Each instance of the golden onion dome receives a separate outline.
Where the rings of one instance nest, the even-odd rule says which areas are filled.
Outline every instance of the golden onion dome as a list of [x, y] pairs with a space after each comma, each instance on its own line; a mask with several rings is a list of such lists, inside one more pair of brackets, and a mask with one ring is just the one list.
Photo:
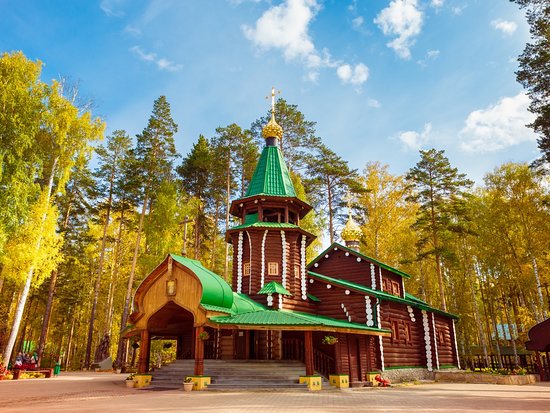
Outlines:
[[356, 224], [352, 217], [350, 216], [344, 228], [341, 233], [341, 237], [345, 242], [354, 241], [359, 241], [362, 234], [360, 227]]
[[275, 137], [281, 140], [283, 135], [283, 131], [282, 127], [275, 121], [275, 119], [273, 112], [270, 120], [267, 124], [262, 130], [262, 136], [265, 138]]

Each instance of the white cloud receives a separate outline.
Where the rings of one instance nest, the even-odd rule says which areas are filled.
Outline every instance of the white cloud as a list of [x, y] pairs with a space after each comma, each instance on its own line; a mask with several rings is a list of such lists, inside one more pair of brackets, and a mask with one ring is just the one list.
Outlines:
[[[309, 26], [321, 8], [316, 0], [286, 0], [279, 5], [271, 7], [257, 20], [254, 27], [243, 25], [242, 29], [245, 36], [257, 47], [262, 50], [280, 49], [286, 61], [300, 61], [307, 69], [306, 80], [317, 83], [320, 68], [337, 67], [337, 74], [346, 83], [350, 83], [357, 86], [365, 82], [368, 77], [368, 69], [364, 64], [360, 63], [353, 68], [341, 62], [333, 60], [328, 49], [323, 49], [320, 53], [316, 48], [309, 33]], [[342, 66], [348, 66], [350, 73], [341, 75], [338, 70]]]
[[369, 70], [367, 66], [362, 63], [360, 63], [353, 67], [347, 64], [340, 65], [337, 69], [337, 75], [341, 80], [345, 84], [351, 84], [357, 86], [362, 85], [368, 78], [369, 74]]
[[359, 28], [363, 25], [364, 21], [364, 19], [362, 16], [358, 16], [352, 20], [352, 25], [354, 29], [358, 29]]
[[431, 0], [430, 6], [434, 8], [438, 9], [442, 7], [444, 3], [444, 0]]
[[161, 70], [173, 72], [179, 71], [184, 67], [180, 64], [177, 64], [165, 58], [158, 58], [156, 54], [151, 52], [149, 54], [136, 45], [129, 49], [133, 53], [139, 58], [144, 61], [148, 62], [153, 63]]
[[511, 35], [515, 32], [517, 28], [517, 24], [514, 22], [501, 19], [498, 19], [491, 21], [491, 26], [495, 29], [500, 31], [505, 35]]
[[467, 152], [491, 152], [496, 151], [528, 141], [536, 141], [536, 135], [524, 125], [531, 123], [534, 119], [534, 115], [528, 111], [529, 98], [524, 92], [520, 92], [517, 96], [507, 97], [501, 99], [495, 104], [487, 108], [474, 111], [470, 113], [465, 121], [465, 125], [459, 134], [461, 141], [461, 149]]
[[427, 66], [429, 61], [432, 61], [437, 59], [441, 51], [437, 50], [428, 50], [424, 58], [417, 61], [417, 63], [423, 67]]
[[418, 150], [427, 142], [433, 126], [429, 122], [424, 125], [423, 131], [419, 133], [415, 131], [410, 131], [400, 132], [398, 136], [401, 141], [405, 144], [406, 148]]
[[417, 6], [417, 0], [393, 0], [388, 7], [382, 10], [373, 21], [375, 22], [386, 36], [398, 36], [386, 45], [390, 46], [396, 52], [398, 56], [404, 59], [408, 59], [411, 57], [410, 48], [415, 42], [414, 37], [420, 34], [423, 21], [423, 15]]
[[463, 11], [466, 7], [466, 5], [459, 5], [457, 6], [453, 6], [451, 9], [452, 13], [455, 15], [461, 15]]
[[257, 21], [255, 28], [246, 25], [242, 27], [245, 36], [260, 48], [266, 50], [272, 48], [282, 49], [285, 59], [290, 60], [301, 58], [310, 64], [318, 61], [318, 54], [308, 32], [308, 26], [320, 8], [315, 0], [288, 0], [280, 5], [269, 8]]
[[135, 37], [137, 37], [141, 36], [142, 33], [141, 30], [137, 27], [129, 24], [125, 26], [124, 31], [124, 32], [129, 34]]
[[380, 108], [381, 106], [380, 102], [378, 100], [371, 98], [369, 100], [368, 98], [367, 104], [369, 107], [376, 108]]
[[125, 15], [124, 11], [120, 10], [120, 8], [126, 0], [102, 0], [99, 6], [102, 11], [109, 17], [122, 17]]

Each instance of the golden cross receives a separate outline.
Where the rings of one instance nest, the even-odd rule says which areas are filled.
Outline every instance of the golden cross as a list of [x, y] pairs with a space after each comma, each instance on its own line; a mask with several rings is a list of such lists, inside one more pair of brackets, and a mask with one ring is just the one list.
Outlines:
[[353, 199], [349, 190], [346, 193], [345, 197], [344, 195], [344, 200], [347, 201], [348, 213], [348, 218], [352, 219], [351, 218], [351, 203]]
[[271, 96], [271, 110], [273, 116], [275, 113], [275, 97], [276, 95], [281, 93], [280, 89], [279, 91], [275, 91], [275, 87], [272, 87], [271, 95], [270, 96], [266, 96], [266, 99], [269, 99]]

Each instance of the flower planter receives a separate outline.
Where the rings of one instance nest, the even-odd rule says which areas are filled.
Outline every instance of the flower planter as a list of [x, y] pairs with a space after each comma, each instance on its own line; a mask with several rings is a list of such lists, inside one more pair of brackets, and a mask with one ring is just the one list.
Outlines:
[[188, 392], [192, 391], [194, 384], [193, 382], [185, 382], [184, 381], [183, 386], [184, 391]]
[[135, 382], [132, 380], [125, 380], [126, 384], [126, 387], [130, 388], [134, 388], [135, 386]]

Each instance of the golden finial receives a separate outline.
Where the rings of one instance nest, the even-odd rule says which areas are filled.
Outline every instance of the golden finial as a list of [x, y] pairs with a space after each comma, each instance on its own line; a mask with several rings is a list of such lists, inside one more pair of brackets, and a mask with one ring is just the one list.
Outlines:
[[282, 127], [276, 122], [275, 117], [275, 96], [280, 93], [280, 91], [276, 91], [274, 86], [273, 88], [272, 86], [271, 95], [266, 97], [268, 100], [271, 96], [271, 118], [267, 125], [262, 129], [262, 136], [265, 138], [269, 138], [273, 137], [277, 138], [282, 139], [283, 131]]
[[357, 223], [353, 220], [351, 210], [351, 203], [353, 198], [348, 190], [344, 198], [347, 202], [348, 212], [348, 220], [341, 234], [342, 239], [347, 243], [352, 242], [358, 242], [362, 234], [361, 230]]

